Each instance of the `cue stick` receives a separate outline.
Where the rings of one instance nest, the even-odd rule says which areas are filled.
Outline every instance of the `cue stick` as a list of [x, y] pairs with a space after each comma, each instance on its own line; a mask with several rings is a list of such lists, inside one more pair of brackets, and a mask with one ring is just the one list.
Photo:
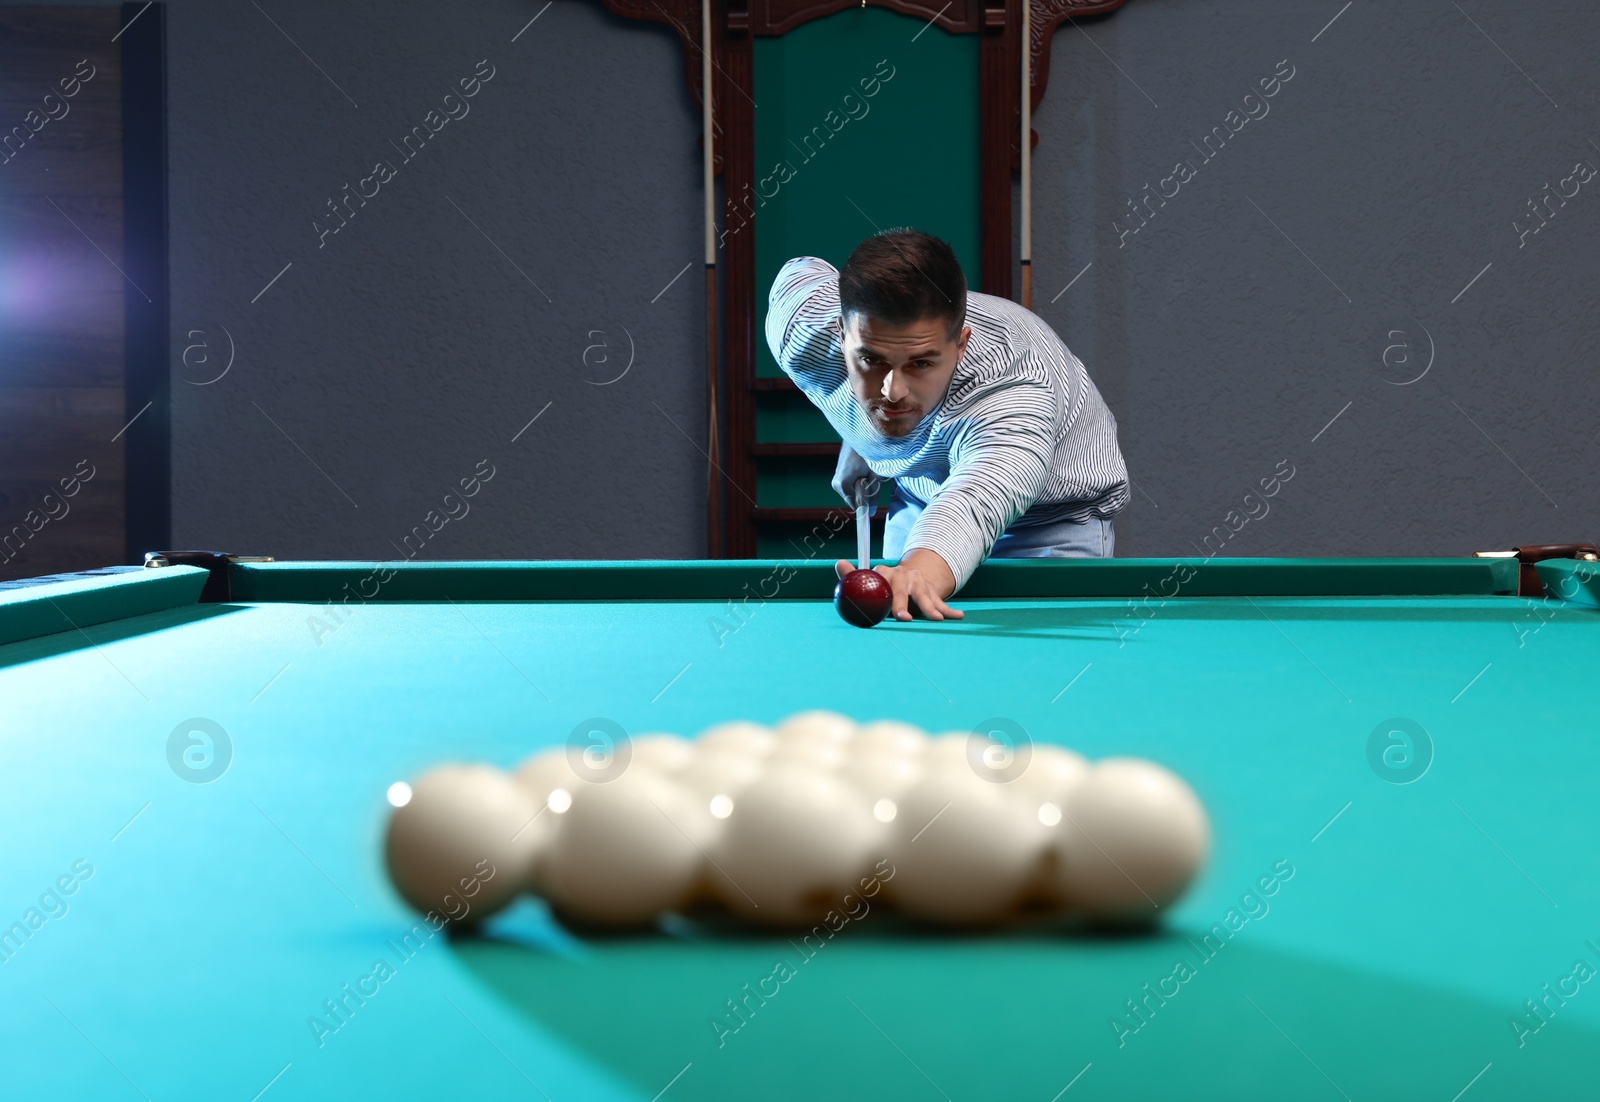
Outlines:
[[708, 557], [721, 558], [721, 497], [719, 480], [718, 347], [713, 113], [712, 11], [711, 0], [702, 0], [702, 83], [705, 267], [706, 323], [706, 373], [708, 486], [707, 521]]
[[857, 479], [855, 488], [857, 537], [859, 569], [865, 570], [870, 569], [870, 559], [871, 535], [869, 519], [872, 507], [869, 501], [869, 489], [872, 479], [865, 477]]
[[1031, 0], [1021, 0], [1022, 14], [1020, 53], [1021, 118], [1020, 133], [1021, 221], [1020, 243], [1021, 261], [1022, 305], [1031, 310], [1031, 34]]

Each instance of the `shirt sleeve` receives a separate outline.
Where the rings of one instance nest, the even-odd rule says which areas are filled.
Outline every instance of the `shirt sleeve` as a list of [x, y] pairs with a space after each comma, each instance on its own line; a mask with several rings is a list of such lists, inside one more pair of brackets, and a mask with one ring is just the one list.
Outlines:
[[923, 547], [938, 554], [953, 571], [959, 591], [1004, 531], [1036, 501], [1046, 486], [1053, 448], [1057, 395], [1047, 381], [1024, 377], [1004, 387], [991, 390], [961, 416], [961, 423], [952, 439], [950, 475], [918, 519], [906, 542], [907, 549]]
[[780, 368], [808, 395], [833, 393], [845, 380], [842, 360], [837, 354], [838, 272], [831, 264], [817, 257], [797, 257], [783, 264], [770, 290], [765, 330], [768, 346]]

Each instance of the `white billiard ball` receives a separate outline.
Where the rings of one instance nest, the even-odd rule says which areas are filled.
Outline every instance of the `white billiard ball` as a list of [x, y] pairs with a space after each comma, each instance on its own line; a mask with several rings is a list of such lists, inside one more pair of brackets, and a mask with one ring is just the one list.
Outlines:
[[779, 723], [774, 732], [780, 744], [793, 741], [814, 741], [835, 745], [842, 748], [852, 741], [856, 734], [857, 724], [846, 716], [826, 710], [813, 710], [792, 715]]
[[674, 775], [683, 771], [693, 760], [696, 750], [695, 744], [681, 737], [669, 734], [651, 733], [632, 739], [630, 745], [629, 767], [639, 766], [668, 775]]
[[410, 798], [390, 814], [385, 839], [385, 860], [392, 882], [403, 899], [418, 910], [463, 923], [474, 923], [502, 909], [526, 888], [534, 861], [548, 840], [548, 829], [536, 800], [508, 774], [486, 765], [450, 764], [429, 771], [410, 785]]
[[[925, 757], [930, 767], [953, 762], [968, 762], [973, 745], [974, 734], [969, 731], [953, 731], [941, 733], [931, 738], [926, 746]], [[984, 744], [979, 744], [980, 751]]]
[[758, 758], [771, 754], [777, 739], [770, 729], [750, 721], [738, 720], [716, 725], [701, 732], [695, 742], [701, 752], [730, 752]]
[[1015, 779], [1016, 785], [1041, 801], [1054, 803], [1059, 808], [1075, 789], [1087, 776], [1091, 768], [1090, 763], [1081, 755], [1053, 744], [1034, 744], [1029, 748], [1026, 766]]
[[838, 777], [800, 764], [770, 768], [737, 799], [713, 849], [710, 876], [713, 893], [734, 912], [749, 920], [776, 926], [806, 925], [822, 920], [830, 910], [845, 908], [845, 896], [855, 891], [883, 852], [883, 826], [874, 818], [865, 797]]
[[1053, 895], [1069, 909], [1106, 924], [1150, 925], [1185, 891], [1210, 851], [1210, 826], [1205, 810], [1194, 791], [1178, 776], [1157, 764], [1132, 757], [1098, 761], [1066, 800], [1053, 845], [1055, 860], [1049, 879]]
[[[572, 767], [573, 756], [563, 745], [544, 751], [524, 760], [513, 773], [513, 778], [534, 800], [539, 810], [536, 826], [546, 838], [556, 829], [562, 816], [570, 809], [574, 794], [593, 782]], [[540, 891], [543, 858], [548, 846], [540, 846], [528, 871], [528, 887], [535, 891]], [[590, 772], [586, 765], [584, 773]]]
[[731, 751], [707, 751], [702, 749], [688, 767], [676, 777], [680, 785], [697, 797], [715, 820], [727, 820], [743, 791], [761, 777], [767, 766], [763, 759], [747, 754]]
[[848, 758], [841, 744], [813, 739], [790, 739], [780, 741], [765, 762], [770, 767], [808, 766], [832, 772], [840, 770]]
[[541, 807], [547, 807], [551, 813], [558, 815], [565, 812], [570, 804], [572, 793], [589, 782], [574, 769], [565, 748], [560, 747], [544, 751], [525, 760], [514, 772], [513, 777]]
[[1015, 915], [1039, 879], [1050, 836], [1028, 800], [1018, 796], [1014, 786], [986, 780], [973, 772], [965, 758], [959, 757], [930, 765], [927, 774], [903, 795], [893, 822], [889, 858], [894, 872], [885, 885], [891, 900], [910, 915], [935, 923], [966, 926], [994, 925]]
[[1083, 756], [1053, 744], [1035, 744], [1030, 747], [1026, 765], [1010, 784], [1020, 799], [1025, 799], [1051, 836], [1051, 846], [1037, 882], [1030, 891], [1029, 903], [1047, 911], [1059, 911], [1063, 904], [1054, 865], [1058, 855], [1054, 838], [1064, 827], [1062, 809], [1068, 806], [1075, 792], [1088, 776], [1093, 767]]
[[893, 720], [878, 720], [861, 726], [850, 744], [849, 751], [852, 755], [866, 755], [887, 754], [905, 757], [919, 758], [925, 753], [929, 740], [927, 734], [921, 729], [912, 725]]
[[930, 767], [964, 763], [974, 774], [994, 783], [1009, 783], [1022, 777], [1029, 767], [1036, 747], [1029, 743], [1020, 745], [975, 731], [953, 731], [940, 734], [930, 740], [924, 758]]
[[541, 890], [561, 915], [583, 922], [613, 926], [639, 926], [688, 903], [701, 882], [706, 850], [713, 833], [709, 814], [699, 800], [671, 778], [635, 764], [614, 780], [586, 785], [574, 794], [570, 808], [560, 819], [541, 865]]
[[903, 797], [924, 775], [925, 768], [919, 759], [881, 751], [873, 754], [850, 754], [840, 772], [842, 778], [862, 792], [874, 810], [875, 818], [887, 823], [896, 819], [898, 806]]

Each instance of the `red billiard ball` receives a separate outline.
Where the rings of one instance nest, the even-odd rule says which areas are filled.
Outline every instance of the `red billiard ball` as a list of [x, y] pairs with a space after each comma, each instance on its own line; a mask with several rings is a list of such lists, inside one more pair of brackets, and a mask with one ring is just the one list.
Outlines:
[[883, 575], [873, 570], [857, 570], [848, 573], [835, 587], [834, 606], [843, 620], [857, 627], [868, 628], [876, 625], [889, 614], [893, 600], [892, 588]]

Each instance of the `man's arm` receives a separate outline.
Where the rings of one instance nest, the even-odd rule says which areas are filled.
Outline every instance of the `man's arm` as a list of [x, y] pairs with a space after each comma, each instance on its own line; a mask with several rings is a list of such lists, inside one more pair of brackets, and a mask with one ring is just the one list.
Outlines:
[[[907, 539], [908, 548], [897, 566], [875, 568], [890, 582], [893, 595], [892, 613], [898, 620], [910, 620], [912, 603], [927, 619], [962, 619], [962, 614], [947, 603], [1005, 531], [1038, 497], [1046, 485], [1054, 440], [1055, 395], [1048, 382], [1029, 379], [994, 391], [962, 413], [967, 427], [952, 445], [950, 474], [923, 512]], [[840, 560], [838, 568], [841, 578], [851, 568], [847, 560]]]
[[940, 595], [941, 601], [961, 587], [1006, 529], [1036, 501], [1047, 484], [1054, 443], [1054, 395], [1048, 383], [1023, 382], [987, 396], [965, 415], [969, 426], [952, 446], [950, 474], [918, 519], [907, 540], [907, 547], [934, 555], [952, 578], [951, 586]]

